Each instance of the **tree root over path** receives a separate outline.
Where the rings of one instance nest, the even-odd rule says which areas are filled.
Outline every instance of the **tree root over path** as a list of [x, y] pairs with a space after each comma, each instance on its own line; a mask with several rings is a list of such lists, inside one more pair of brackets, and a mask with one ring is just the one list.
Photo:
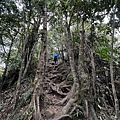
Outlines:
[[[70, 85], [66, 85], [62, 86], [59, 84], [57, 84], [57, 85], [53, 83], [53, 84], [50, 85], [51, 90], [62, 97], [68, 96], [67, 95], [70, 90], [69, 88], [72, 87]], [[63, 92], [62, 89], [65, 89], [66, 92]]]
[[[64, 99], [63, 97], [63, 100], [57, 104], [61, 104], [61, 105], [65, 103], [66, 101], [67, 103], [66, 104], [63, 108], [62, 111], [63, 115], [67, 114], [68, 113], [70, 109], [73, 104], [74, 103], [75, 103], [78, 98], [79, 88], [79, 84], [78, 83], [74, 83], [70, 92]], [[67, 102], [67, 101], [68, 101], [69, 102]]]
[[61, 116], [57, 119], [53, 119], [56, 120], [72, 120], [72, 117], [69, 115], [63, 115]]

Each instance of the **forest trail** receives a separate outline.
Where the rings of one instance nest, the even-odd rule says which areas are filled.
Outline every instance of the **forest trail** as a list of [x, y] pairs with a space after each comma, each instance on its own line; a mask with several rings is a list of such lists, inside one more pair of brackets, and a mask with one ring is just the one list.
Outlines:
[[[45, 78], [43, 83], [44, 97], [43, 103], [45, 103], [41, 105], [41, 112], [43, 119], [40, 120], [72, 120], [73, 117], [74, 119], [74, 115], [71, 119], [70, 116], [69, 115], [63, 116], [63, 112], [62, 114], [63, 109], [67, 102], [63, 103], [65, 104], [60, 104], [67, 95], [69, 95], [71, 88], [73, 84], [73, 79], [69, 63], [61, 63], [57, 65], [52, 64], [54, 63], [49, 63], [45, 72]], [[20, 102], [16, 109], [17, 109], [17, 111], [12, 117], [12, 115], [14, 112], [15, 99], [16, 89], [16, 84], [12, 84], [14, 85], [8, 87], [4, 90], [1, 91], [0, 98], [0, 120], [34, 120], [34, 119], [31, 114], [30, 116], [31, 118], [30, 119], [24, 118], [28, 115], [26, 111], [25, 111], [28, 107], [30, 103], [32, 94], [33, 94], [33, 90], [31, 85], [34, 83], [33, 79], [30, 79], [30, 76], [27, 76], [26, 78], [21, 81], [20, 96]], [[111, 97], [112, 93], [108, 85], [109, 82], [105, 83], [104, 79], [101, 78], [104, 77], [103, 71], [102, 73], [98, 73], [101, 75], [100, 81], [98, 78], [97, 85], [98, 91], [97, 95], [98, 94], [104, 95], [104, 99], [103, 99], [102, 103], [108, 105], [109, 109], [109, 111], [113, 111], [114, 113], [114, 109], [112, 108], [113, 104], [112, 98]], [[117, 82], [116, 87], [118, 91], [118, 98], [120, 98], [120, 92], [119, 94], [120, 88], [120, 84], [118, 83]], [[79, 118], [78, 117], [73, 120], [86, 120], [83, 118]], [[10, 79], [8, 79], [10, 83], [12, 78]], [[101, 111], [101, 117], [103, 112], [104, 111]], [[98, 106], [100, 104], [102, 104], [98, 102]], [[10, 117], [12, 119], [6, 119]], [[103, 113], [103, 117], [104, 119], [104, 115]], [[34, 111], [33, 114], [34, 116]]]
[[64, 105], [61, 105], [59, 104], [61, 100], [65, 97], [70, 90], [71, 86], [70, 85], [67, 80], [67, 76], [68, 76], [70, 72], [70, 68], [69, 65], [65, 64], [61, 63], [63, 64], [55, 65], [50, 65], [48, 66], [45, 78], [44, 89], [45, 93], [44, 91], [45, 96], [43, 112], [43, 117], [44, 115], [45, 120], [55, 120], [60, 119], [60, 117], [62, 114], [62, 109]]
[[[70, 90], [73, 83], [72, 78], [70, 72], [70, 68], [69, 63], [61, 63], [58, 65], [49, 64], [45, 73], [45, 77], [43, 85], [44, 93], [44, 104], [41, 111], [43, 116], [44, 120], [62, 120], [58, 118], [62, 115], [62, 109], [64, 105], [60, 105], [59, 103], [67, 94]], [[11, 116], [15, 102], [14, 99], [16, 91], [16, 84], [14, 84], [14, 85], [7, 88], [3, 91], [1, 92], [0, 101], [0, 120], [5, 120], [9, 117], [7, 116]], [[20, 94], [21, 103], [19, 104], [22, 104], [21, 108], [17, 107], [19, 108], [18, 113], [23, 110], [24, 110], [25, 106], [28, 106], [30, 101], [30, 97], [29, 97], [32, 92], [29, 91], [31, 91], [30, 84], [30, 78], [26, 78], [28, 79], [24, 79], [24, 81], [21, 81], [21, 85]], [[27, 99], [25, 100], [25, 102], [23, 98]], [[27, 98], [24, 97], [27, 95]], [[16, 115], [14, 117], [18, 115], [16, 113]], [[16, 118], [12, 119], [14, 120]]]

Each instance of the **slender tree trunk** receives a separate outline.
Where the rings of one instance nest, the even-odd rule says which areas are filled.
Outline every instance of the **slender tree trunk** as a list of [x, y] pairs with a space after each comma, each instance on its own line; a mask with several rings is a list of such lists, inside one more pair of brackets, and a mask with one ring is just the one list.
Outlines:
[[90, 103], [89, 101], [90, 106], [89, 117], [90, 115], [91, 119], [98, 120], [96, 112], [94, 106], [94, 104], [96, 100], [96, 86], [95, 88], [96, 84], [96, 75], [95, 64], [93, 52], [94, 52], [94, 47], [93, 49], [94, 43], [94, 30], [95, 32], [94, 23], [94, 14], [96, 13], [93, 13], [91, 19], [91, 40], [90, 38], [91, 44], [90, 45], [86, 44], [87, 49], [88, 51], [87, 50], [88, 56], [91, 64], [92, 70], [91, 68], [92, 72], [91, 76], [89, 76], [89, 95]]
[[0, 38], [1, 44], [3, 48], [5, 54], [7, 54], [5, 49], [3, 39], [2, 40], [3, 33], [3, 29], [0, 33]]
[[[13, 110], [15, 111], [16, 108], [19, 102], [19, 95], [20, 89], [21, 85], [20, 87], [21, 83], [21, 80], [23, 75], [24, 67], [26, 66], [24, 66], [26, 51], [25, 51], [28, 41], [28, 39], [27, 39], [29, 35], [28, 35], [30, 24], [29, 22], [27, 25], [27, 35], [26, 32], [26, 28], [24, 25], [24, 34], [22, 44], [22, 57], [21, 55], [22, 61], [21, 62], [19, 74], [16, 87], [15, 103]], [[24, 12], [24, 21], [26, 24], [26, 16], [25, 12]], [[25, 11], [25, 10], [24, 6], [23, 9]], [[23, 3], [23, 0], [22, 1]]]
[[119, 103], [117, 98], [116, 89], [115, 88], [113, 74], [114, 74], [113, 71], [113, 50], [114, 38], [115, 24], [115, 14], [116, 8], [117, 0], [115, 0], [115, 4], [113, 10], [113, 21], [112, 32], [112, 36], [111, 49], [111, 53], [110, 66], [110, 73], [111, 77], [112, 89], [114, 99], [115, 105], [115, 116], [114, 120], [118, 120], [119, 114]]
[[95, 89], [95, 85], [96, 75], [95, 70], [94, 59], [92, 51], [90, 51], [90, 55], [92, 68], [92, 79], [90, 76], [89, 80], [90, 79], [89, 87], [89, 91], [90, 105], [90, 112], [92, 119], [97, 120], [98, 120], [95, 109], [94, 110], [94, 105], [93, 105], [95, 102], [96, 96]]
[[62, 62], [64, 62], [64, 48], [62, 43], [61, 50]]
[[8, 69], [9, 61], [11, 53], [12, 48], [14, 41], [15, 37], [14, 39], [12, 35], [10, 35], [12, 39], [11, 42], [8, 55], [7, 56], [7, 57], [5, 64], [6, 62], [5, 67], [2, 77], [3, 83], [3, 85], [6, 81], [6, 74]]
[[20, 69], [18, 79], [16, 87], [16, 91], [15, 100], [15, 104], [13, 110], [15, 110], [17, 105], [18, 105], [19, 97], [19, 92], [20, 88], [21, 80], [23, 73], [24, 66], [25, 56], [25, 47], [27, 42], [26, 41], [28, 40], [25, 40], [25, 42], [23, 46], [22, 55], [23, 60], [22, 58]]
[[[34, 46], [38, 38], [38, 31], [40, 24], [40, 20], [36, 21], [34, 21], [35, 23], [33, 29], [33, 31], [32, 32], [28, 32], [28, 35], [27, 35], [23, 45], [22, 54], [22, 58], [21, 65], [19, 73], [19, 75], [16, 88], [16, 92], [15, 103], [14, 109], [15, 111], [17, 104], [18, 106], [19, 100], [19, 93], [21, 85], [21, 79], [22, 79], [24, 78], [29, 66], [31, 59], [32, 56], [31, 55], [33, 51], [35, 46]], [[26, 65], [25, 63], [26, 57], [27, 55], [28, 59], [26, 62]], [[28, 44], [30, 44], [31, 46], [28, 47]], [[32, 45], [31, 44], [30, 42], [32, 42]], [[28, 51], [29, 49], [29, 53]], [[32, 41], [29, 41], [30, 40]]]
[[79, 80], [80, 79], [81, 80], [80, 84], [83, 85], [84, 81], [84, 77], [85, 79], [86, 80], [85, 76], [86, 77], [84, 69], [84, 55], [85, 57], [84, 49], [85, 35], [84, 25], [84, 21], [82, 21], [82, 26], [81, 37], [79, 45], [79, 51], [78, 64]]
[[34, 43], [33, 47], [30, 54], [25, 68], [22, 76], [22, 80], [24, 78], [26, 74], [31, 61], [33, 53], [36, 43]]
[[63, 114], [67, 114], [69, 110], [70, 110], [72, 105], [77, 101], [79, 93], [79, 84], [78, 75], [76, 70], [76, 66], [74, 58], [74, 54], [72, 46], [72, 39], [70, 30], [70, 26], [68, 24], [67, 29], [66, 34], [67, 32], [66, 45], [68, 50], [68, 54], [70, 62], [71, 72], [72, 72], [73, 80], [74, 82], [70, 92], [69, 95], [64, 98], [61, 103], [63, 103], [68, 100], [67, 104], [64, 106], [62, 112], [63, 110]]

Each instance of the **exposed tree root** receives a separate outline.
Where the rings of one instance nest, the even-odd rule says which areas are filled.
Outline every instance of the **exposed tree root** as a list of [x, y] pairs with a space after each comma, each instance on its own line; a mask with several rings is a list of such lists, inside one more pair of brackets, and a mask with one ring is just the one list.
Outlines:
[[67, 102], [65, 106], [63, 107], [62, 111], [62, 115], [64, 115], [68, 114], [71, 108], [78, 98], [79, 88], [79, 84], [78, 83], [74, 83], [71, 90], [65, 98], [62, 98], [64, 99], [60, 102], [56, 104], [62, 104], [62, 105], [66, 102]]
[[76, 98], [73, 98], [69, 99], [69, 100], [65, 106], [63, 107], [62, 112], [64, 114], [68, 113], [70, 109], [73, 104], [77, 99]]
[[60, 90], [59, 86], [56, 86], [52, 84], [51, 87], [52, 91], [56, 92], [57, 94], [63, 96], [61, 97], [65, 97], [67, 94], [68, 93], [64, 93]]
[[74, 83], [71, 90], [65, 98], [63, 98], [63, 100], [58, 104], [63, 104], [67, 101], [72, 98], [76, 98], [74, 97], [78, 96], [79, 88], [79, 84], [77, 82], [76, 84]]
[[57, 119], [54, 120], [72, 120], [72, 117], [71, 116], [66, 114], [67, 115], [63, 115], [61, 116]]
[[83, 111], [83, 107], [82, 107], [79, 105], [75, 103], [74, 102], [72, 110], [70, 111], [70, 115], [73, 114], [74, 111], [78, 108], [78, 109], [82, 109]]
[[[63, 96], [64, 97], [67, 95], [70, 90], [71, 86], [72, 85], [65, 85], [65, 82], [61, 82], [60, 84], [56, 84], [51, 82], [49, 85], [49, 86], [51, 89], [53, 91], [59, 95]], [[64, 83], [64, 84], [63, 85], [63, 83]]]
[[66, 100], [69, 99], [66, 105], [65, 107], [64, 105], [62, 112], [63, 110], [63, 114], [67, 114], [68, 113], [70, 109], [73, 104], [74, 103], [75, 103], [78, 98], [79, 90], [79, 84], [78, 83], [74, 83], [72, 88], [71, 91], [70, 95], [69, 96]]

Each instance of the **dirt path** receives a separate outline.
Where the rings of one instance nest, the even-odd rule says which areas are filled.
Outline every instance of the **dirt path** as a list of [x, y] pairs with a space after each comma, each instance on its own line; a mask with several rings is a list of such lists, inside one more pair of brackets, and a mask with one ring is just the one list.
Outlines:
[[[68, 69], [67, 66], [61, 65], [57, 65], [59, 66], [49, 66], [48, 69], [46, 76], [45, 84], [44, 89], [46, 91], [45, 94], [45, 106], [43, 110], [44, 111], [43, 115], [44, 113], [45, 120], [57, 120], [62, 114], [62, 109], [64, 105], [60, 105], [56, 103], [59, 103], [63, 98], [63, 96], [57, 93], [57, 86], [58, 87], [60, 83], [64, 81], [65, 75], [67, 78], [68, 73], [69, 75], [69, 70], [66, 69]], [[54, 90], [50, 87], [53, 86], [54, 86], [55, 89], [56, 87], [56, 90]], [[67, 70], [67, 74], [66, 72]]]
[[[43, 107], [42, 112], [44, 119], [45, 120], [57, 120], [62, 114], [62, 109], [64, 105], [60, 105], [56, 103], [58, 103], [66, 96], [68, 91], [66, 93], [66, 90], [62, 91], [64, 90], [61, 89], [66, 88], [59, 85], [66, 80], [67, 76], [70, 72], [70, 70], [69, 65], [65, 64], [61, 63], [63, 64], [56, 65], [58, 66], [50, 65], [48, 67], [45, 76], [45, 80], [43, 86], [44, 84], [44, 103]], [[8, 88], [4, 91], [1, 92], [0, 99], [0, 120], [6, 120], [8, 116], [10, 116], [12, 114], [14, 105], [15, 104], [14, 97], [14, 96], [16, 92], [16, 85], [12, 86], [9, 87], [11, 88]], [[23, 93], [27, 93], [27, 89], [29, 90], [28, 88], [30, 84], [30, 82], [29, 78], [21, 82], [20, 99], [25, 94]], [[25, 108], [23, 105], [23, 108], [20, 108], [20, 112], [21, 111]], [[25, 102], [25, 107], [26, 105], [28, 106], [30, 104], [26, 104]], [[65, 94], [61, 94], [64, 93], [65, 91]], [[63, 86], [65, 85], [64, 83]]]

